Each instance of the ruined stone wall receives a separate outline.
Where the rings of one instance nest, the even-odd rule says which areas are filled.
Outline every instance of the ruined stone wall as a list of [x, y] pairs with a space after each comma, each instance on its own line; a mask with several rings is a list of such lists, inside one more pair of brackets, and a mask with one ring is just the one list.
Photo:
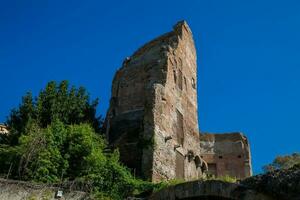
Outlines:
[[125, 59], [122, 66], [115, 75], [112, 88], [112, 96], [105, 124], [107, 137], [111, 146], [119, 148], [121, 161], [129, 167], [135, 175], [152, 181], [169, 180], [175, 178], [189, 180], [202, 176], [203, 171], [208, 170], [218, 176], [228, 175], [243, 178], [251, 175], [251, 167], [250, 148], [247, 140], [241, 133], [214, 135], [216, 134], [206, 134], [199, 137], [197, 102], [197, 70], [196, 53], [192, 33], [186, 22], [179, 22], [174, 26], [172, 31], [161, 36], [149, 42], [135, 52], [132, 56]]
[[[168, 46], [167, 55], [168, 59], [167, 64], [167, 78], [165, 84], [156, 85], [155, 96], [157, 97], [154, 109], [155, 131], [155, 136], [156, 148], [154, 152], [153, 173], [153, 179], [157, 180], [177, 178], [182, 179], [190, 179], [198, 177], [201, 173], [194, 160], [196, 155], [200, 156], [200, 150], [197, 146], [199, 142], [197, 110], [197, 76], [196, 53], [191, 31], [186, 23], [181, 23], [174, 26], [175, 40], [175, 45]], [[189, 151], [192, 157], [187, 157]], [[168, 140], [165, 138], [173, 138]]]
[[279, 200], [277, 199], [284, 200], [288, 199], [291, 200], [296, 200], [297, 198], [293, 199], [285, 198], [275, 198], [268, 194], [266, 194], [259, 190], [254, 190], [243, 185], [242, 184], [225, 182], [221, 181], [212, 180], [208, 181], [197, 180], [195, 181], [187, 182], [165, 188], [154, 193], [147, 199], [152, 200]]
[[68, 188], [65, 188], [60, 185], [61, 186], [52, 186], [44, 184], [40, 184], [13, 180], [0, 179], [0, 199], [3, 200], [55, 200], [59, 199], [56, 195], [57, 191], [59, 190], [63, 192], [61, 200], [83, 200], [90, 199], [88, 193], [86, 192], [74, 190], [69, 186]]
[[116, 74], [113, 83], [111, 100], [105, 123], [107, 136], [111, 145], [120, 148], [121, 161], [131, 168], [136, 175], [153, 181], [166, 180], [177, 178], [189, 180], [198, 177], [201, 173], [200, 145], [199, 143], [197, 111], [197, 76], [196, 53], [191, 31], [185, 22], [181, 22], [174, 26], [173, 31], [163, 35], [145, 45], [139, 49], [130, 57], [125, 60], [122, 67]]
[[247, 138], [243, 134], [239, 133], [232, 133], [228, 134], [202, 134], [200, 137], [201, 151], [201, 155], [203, 159], [207, 162], [208, 166], [208, 173], [217, 176], [223, 176], [228, 175], [239, 179], [243, 179], [252, 175], [251, 161], [250, 148]]
[[136, 51], [130, 58], [126, 58], [121, 69], [116, 74], [113, 82], [112, 93], [112, 97], [106, 119], [106, 130], [110, 145], [119, 148], [121, 161], [127, 165], [137, 176], [147, 179], [152, 179], [153, 152], [154, 146], [154, 107], [156, 99], [155, 92], [155, 85], [164, 83], [166, 79], [167, 58], [163, 46], [168, 46], [171, 38], [174, 34], [170, 32], [148, 43]]

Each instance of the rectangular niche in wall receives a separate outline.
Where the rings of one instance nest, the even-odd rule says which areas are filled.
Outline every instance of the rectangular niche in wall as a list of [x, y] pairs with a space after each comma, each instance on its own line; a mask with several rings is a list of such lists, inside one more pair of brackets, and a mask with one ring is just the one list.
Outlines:
[[184, 161], [185, 159], [183, 155], [177, 151], [176, 152], [176, 164], [175, 168], [176, 178], [179, 179], [184, 179]]
[[176, 123], [176, 131], [177, 143], [181, 145], [182, 146], [183, 146], [184, 140], [184, 136], [183, 121], [183, 117], [182, 113], [178, 110], [176, 109], [177, 122]]

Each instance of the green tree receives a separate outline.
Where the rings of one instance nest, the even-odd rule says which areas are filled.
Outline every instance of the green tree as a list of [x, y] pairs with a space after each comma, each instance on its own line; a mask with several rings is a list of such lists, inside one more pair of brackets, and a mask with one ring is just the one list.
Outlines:
[[128, 169], [119, 163], [119, 154], [117, 150], [109, 153], [106, 152], [107, 146], [106, 142], [102, 136], [96, 133], [92, 127], [88, 124], [70, 125], [64, 125], [61, 121], [57, 120], [53, 121], [47, 128], [40, 128], [34, 120], [29, 120], [26, 126], [25, 131], [20, 138], [19, 144], [14, 146], [0, 145], [0, 172], [7, 174], [9, 173], [11, 178], [29, 181], [49, 183], [58, 183], [62, 181], [80, 181], [91, 186], [91, 192], [97, 196], [109, 197], [113, 199], [123, 199], [145, 183], [137, 180], [132, 176]]
[[68, 165], [67, 161], [64, 159], [63, 148], [67, 132], [62, 122], [57, 120], [45, 129], [40, 129], [35, 122], [29, 122], [27, 126], [25, 134], [21, 136], [20, 141], [19, 149], [21, 154], [20, 161], [18, 164], [18, 175], [21, 179], [26, 180], [33, 180], [41, 182], [58, 182], [65, 173], [67, 169]]
[[89, 95], [86, 90], [82, 87], [77, 88], [73, 86], [70, 87], [68, 81], [63, 81], [58, 84], [52, 81], [47, 84], [46, 88], [40, 91], [37, 97], [33, 98], [32, 94], [29, 92], [23, 97], [20, 105], [16, 108], [12, 110], [6, 123], [10, 128], [11, 134], [5, 141], [10, 144], [16, 145], [20, 136], [24, 133], [28, 121], [32, 119], [36, 122], [39, 127], [45, 128], [58, 118], [63, 124], [73, 124], [88, 123], [94, 128], [97, 133], [100, 133], [101, 127], [101, 117], [96, 117], [96, 108], [98, 104], [98, 99], [91, 101]]
[[59, 183], [62, 181], [74, 181], [89, 186], [94, 197], [98, 199], [123, 199], [131, 194], [161, 187], [150, 183], [135, 179], [131, 174], [127, 168], [120, 164], [118, 151], [107, 151], [108, 147], [106, 141], [100, 133], [101, 120], [96, 115], [97, 99], [91, 102], [88, 94], [83, 87], [78, 88], [70, 87], [67, 81], [62, 81], [61, 83], [49, 82], [44, 90], [42, 90], [35, 99], [30, 92], [23, 97], [20, 106], [12, 110], [7, 121], [11, 133], [0, 144], [0, 174], [5, 175], [9, 178], [30, 181], [49, 183]]
[[273, 170], [282, 169], [287, 169], [292, 167], [297, 164], [300, 164], [300, 153], [294, 153], [290, 155], [280, 156], [276, 157], [272, 163], [264, 166], [263, 169], [266, 172], [275, 171]]

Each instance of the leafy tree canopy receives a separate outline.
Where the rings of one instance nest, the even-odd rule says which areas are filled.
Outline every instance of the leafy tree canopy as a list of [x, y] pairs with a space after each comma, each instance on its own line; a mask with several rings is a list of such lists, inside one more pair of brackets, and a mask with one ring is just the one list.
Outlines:
[[119, 163], [119, 156], [118, 151], [106, 152], [106, 142], [100, 135], [95, 133], [93, 129], [88, 124], [72, 125], [64, 125], [61, 121], [57, 120], [50, 124], [47, 128], [41, 128], [33, 121], [29, 121], [26, 126], [24, 134], [21, 136], [19, 144], [14, 146], [0, 145], [0, 173], [5, 174], [10, 178], [18, 179], [22, 180], [49, 183], [58, 183], [66, 181], [79, 181], [85, 184], [89, 183], [93, 194], [109, 197], [113, 199], [122, 199], [132, 193], [136, 188], [138, 183], [146, 184], [144, 182], [140, 182], [133, 177], [127, 169]]
[[96, 108], [98, 104], [98, 99], [91, 101], [88, 92], [82, 87], [77, 88], [74, 86], [69, 86], [68, 80], [57, 83], [51, 80], [44, 89], [39, 92], [38, 96], [34, 98], [30, 92], [29, 92], [23, 97], [20, 105], [16, 108], [12, 110], [6, 123], [9, 127], [11, 132], [10, 137], [6, 139], [6, 143], [13, 144], [17, 144], [20, 136], [25, 130], [28, 121], [34, 120], [37, 125], [42, 128], [45, 128], [55, 120], [60, 120], [64, 124], [72, 125], [71, 124], [89, 123], [99, 134], [101, 126], [101, 118], [96, 116]]
[[272, 163], [265, 166], [263, 168], [264, 171], [267, 172], [273, 171], [279, 169], [287, 169], [292, 167], [297, 164], [300, 164], [300, 153], [294, 153], [291, 155], [279, 156], [275, 158], [273, 162]]
[[69, 87], [68, 81], [62, 81], [59, 85], [54, 82], [48, 83], [45, 89], [40, 92], [36, 98], [32, 97], [31, 93], [27, 93], [23, 98], [21, 103], [18, 108], [12, 110], [7, 121], [10, 131], [8, 137], [0, 141], [0, 175], [13, 179], [49, 183], [57, 183], [73, 181], [89, 187], [89, 191], [95, 199], [123, 199], [129, 195], [142, 191], [146, 191], [161, 187], [161, 184], [156, 185], [151, 183], [142, 181], [134, 178], [126, 167], [119, 163], [119, 155], [118, 151], [112, 151], [108, 149], [106, 142], [100, 133], [100, 118], [96, 118], [96, 112], [97, 100], [90, 102], [88, 94], [84, 88]]

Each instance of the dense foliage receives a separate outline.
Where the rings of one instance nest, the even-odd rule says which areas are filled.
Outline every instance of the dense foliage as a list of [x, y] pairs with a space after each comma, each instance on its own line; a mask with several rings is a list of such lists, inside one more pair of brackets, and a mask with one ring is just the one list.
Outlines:
[[134, 179], [128, 170], [119, 163], [119, 156], [117, 151], [106, 153], [106, 146], [105, 141], [102, 137], [95, 133], [93, 129], [87, 124], [75, 125], [65, 125], [59, 121], [54, 121], [46, 128], [40, 128], [35, 122], [29, 121], [24, 132], [20, 138], [19, 146], [0, 146], [1, 173], [6, 173], [11, 178], [19, 179], [23, 180], [50, 183], [56, 183], [73, 180], [76, 180], [87, 183], [91, 186], [91, 191], [98, 195], [108, 196], [113, 199], [119, 199], [132, 193], [145, 183]]
[[29, 91], [22, 99], [22, 102], [19, 107], [12, 110], [9, 116], [6, 124], [10, 127], [10, 137], [6, 139], [6, 143], [13, 145], [17, 144], [21, 135], [25, 130], [27, 124], [30, 120], [34, 120], [37, 125], [42, 128], [45, 128], [55, 120], [59, 120], [63, 123], [69, 125], [74, 124], [87, 123], [91, 125], [96, 132], [100, 132], [101, 122], [100, 117], [96, 117], [96, 108], [98, 104], [98, 100], [90, 101], [90, 97], [86, 90], [82, 87], [77, 88], [69, 85], [68, 81], [63, 81], [58, 84], [52, 80], [42, 91], [41, 90], [35, 99]]
[[95, 199], [123, 199], [127, 196], [142, 191], [151, 190], [155, 187], [160, 187], [160, 185], [154, 185], [150, 183], [135, 179], [127, 169], [119, 163], [119, 155], [118, 151], [112, 151], [108, 149], [105, 139], [99, 134], [100, 128], [100, 120], [96, 116], [96, 108], [97, 102], [89, 103], [89, 97], [84, 88], [69, 87], [67, 82], [63, 81], [58, 85], [54, 82], [50, 82], [44, 91], [43, 89], [34, 100], [30, 93], [27, 94], [18, 108], [12, 111], [8, 120], [8, 124], [11, 131], [10, 135], [4, 140], [0, 140], [0, 174], [6, 177], [21, 180], [48, 183], [60, 183], [74, 181], [83, 185], [88, 186], [88, 190], [93, 195]]
[[270, 172], [279, 169], [288, 169], [294, 166], [295, 165], [300, 164], [300, 153], [294, 153], [291, 155], [279, 156], [275, 158], [273, 162], [272, 163], [265, 166], [263, 168], [265, 172]]

